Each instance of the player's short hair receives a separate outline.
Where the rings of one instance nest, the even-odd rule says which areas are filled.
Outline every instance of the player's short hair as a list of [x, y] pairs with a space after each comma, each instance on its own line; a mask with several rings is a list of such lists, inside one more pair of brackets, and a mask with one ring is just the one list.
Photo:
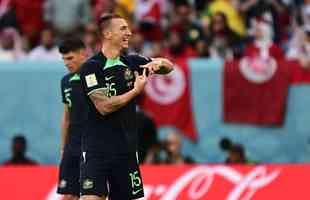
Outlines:
[[77, 38], [68, 38], [61, 42], [61, 44], [59, 46], [59, 52], [62, 54], [66, 54], [70, 52], [78, 51], [79, 50], [87, 48], [85, 46], [85, 45], [81, 39]]
[[116, 19], [118, 18], [122, 19], [123, 18], [119, 15], [112, 13], [106, 13], [102, 15], [101, 16], [98, 22], [99, 30], [102, 31], [106, 29], [108, 27], [109, 27], [110, 24], [112, 19]]

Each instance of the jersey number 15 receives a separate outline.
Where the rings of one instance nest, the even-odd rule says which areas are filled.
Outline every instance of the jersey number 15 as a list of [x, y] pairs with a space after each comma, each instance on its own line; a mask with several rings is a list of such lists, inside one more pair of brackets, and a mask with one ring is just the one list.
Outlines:
[[115, 83], [106, 83], [106, 87], [104, 87], [105, 91], [105, 92], [108, 97], [115, 96], [117, 95], [117, 92], [115, 88]]

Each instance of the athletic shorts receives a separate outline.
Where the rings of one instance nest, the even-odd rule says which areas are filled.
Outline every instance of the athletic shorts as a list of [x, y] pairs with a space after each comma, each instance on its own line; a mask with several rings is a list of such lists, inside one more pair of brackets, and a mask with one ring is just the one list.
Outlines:
[[87, 152], [82, 152], [81, 171], [81, 180], [80, 187], [81, 195], [95, 195], [100, 197], [105, 196], [109, 196], [109, 200], [128, 200], [140, 198], [144, 196], [143, 185], [138, 163], [137, 157], [138, 156], [134, 153], [130, 155], [116, 156], [108, 156], [97, 154], [99, 153], [94, 154]]
[[79, 196], [80, 194], [80, 155], [74, 155], [71, 153], [65, 151], [59, 167], [59, 179], [57, 193], [62, 194], [69, 194]]

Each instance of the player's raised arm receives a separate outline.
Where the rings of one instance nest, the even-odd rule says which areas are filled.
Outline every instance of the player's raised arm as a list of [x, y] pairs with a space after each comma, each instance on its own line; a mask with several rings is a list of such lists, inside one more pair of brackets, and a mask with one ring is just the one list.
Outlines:
[[157, 74], [166, 74], [170, 73], [173, 69], [173, 63], [169, 60], [165, 58], [152, 58], [152, 61], [144, 65], [142, 65], [139, 67], [146, 68], [149, 70], [150, 74], [156, 73]]
[[133, 89], [121, 95], [109, 97], [107, 93], [106, 89], [102, 88], [96, 90], [90, 94], [89, 95], [89, 96], [91, 100], [94, 104], [96, 108], [102, 115], [106, 115], [116, 111], [123, 107], [125, 105], [135, 97], [142, 92], [147, 82], [146, 69], [144, 69], [142, 75], [139, 75], [136, 71], [135, 73], [136, 81], [135, 79], [134, 87]]

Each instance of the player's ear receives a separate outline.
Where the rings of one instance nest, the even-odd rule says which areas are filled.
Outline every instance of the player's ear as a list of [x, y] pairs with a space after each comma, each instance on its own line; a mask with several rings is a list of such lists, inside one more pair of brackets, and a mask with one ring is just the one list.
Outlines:
[[79, 53], [84, 57], [87, 57], [87, 53], [86, 49], [81, 49]]
[[109, 30], [103, 30], [102, 33], [104, 37], [104, 38], [109, 39], [111, 38], [112, 34], [113, 33]]

